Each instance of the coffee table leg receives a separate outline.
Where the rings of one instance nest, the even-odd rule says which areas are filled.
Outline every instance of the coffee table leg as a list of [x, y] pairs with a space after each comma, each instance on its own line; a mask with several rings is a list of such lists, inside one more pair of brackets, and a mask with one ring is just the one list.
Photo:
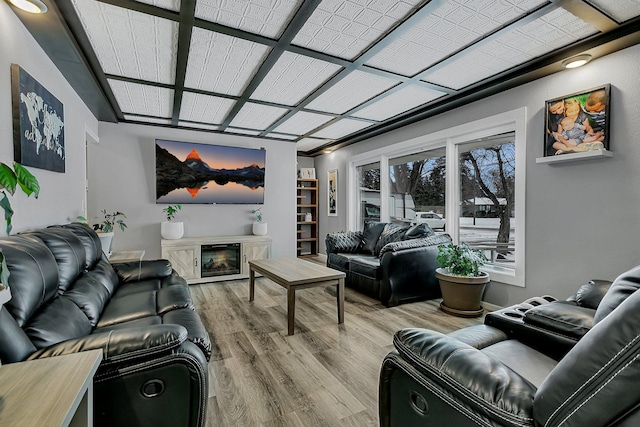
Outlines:
[[254, 301], [254, 297], [255, 279], [255, 272], [254, 270], [250, 268], [249, 283], [249, 301]]
[[295, 288], [288, 287], [287, 291], [287, 295], [288, 301], [287, 306], [288, 328], [288, 335], [294, 335], [294, 329], [295, 307]]
[[344, 286], [344, 279], [342, 278], [338, 280], [338, 282], [336, 291], [337, 295], [338, 320], [339, 325], [340, 324], [344, 323], [344, 291], [345, 293]]

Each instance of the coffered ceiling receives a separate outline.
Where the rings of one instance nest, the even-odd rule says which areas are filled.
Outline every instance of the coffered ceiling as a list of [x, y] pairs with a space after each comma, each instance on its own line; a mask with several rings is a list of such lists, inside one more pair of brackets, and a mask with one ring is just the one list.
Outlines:
[[[299, 151], [311, 155], [373, 136], [560, 70], [560, 62], [572, 55], [586, 52], [597, 57], [640, 42], [640, 2], [636, 0], [477, 0], [140, 0], [56, 0], [50, 10], [60, 20], [47, 31], [67, 33], [56, 44], [33, 18], [19, 16], [70, 81], [85, 100], [100, 120], [151, 124], [280, 139], [296, 143]], [[82, 66], [59, 63], [64, 49], [76, 54]]]

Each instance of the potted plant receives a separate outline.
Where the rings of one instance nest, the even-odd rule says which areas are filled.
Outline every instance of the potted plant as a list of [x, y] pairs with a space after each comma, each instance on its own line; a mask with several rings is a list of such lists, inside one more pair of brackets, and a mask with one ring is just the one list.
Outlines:
[[[2, 194], [0, 201], [0, 207], [4, 210], [4, 214], [6, 225], [6, 234], [9, 235], [12, 229], [12, 219], [14, 212], [6, 192], [9, 192], [10, 195], [14, 195], [17, 188], [19, 188], [29, 197], [32, 193], [36, 199], [39, 196], [40, 188], [37, 178], [18, 162], [14, 162], [13, 169], [5, 163], [0, 162], [0, 187]], [[0, 305], [9, 300], [11, 296], [8, 283], [9, 273], [4, 255], [0, 249]]]
[[[125, 214], [118, 211], [109, 213], [104, 209], [100, 211], [103, 216], [103, 221], [92, 225], [93, 229], [98, 233], [101, 241], [104, 253], [108, 256], [111, 254], [114, 231], [114, 226], [118, 226], [123, 232], [127, 227], [122, 218], [126, 218]], [[86, 223], [87, 222], [83, 217], [78, 217], [78, 219], [82, 220]]]
[[172, 240], [179, 239], [184, 235], [184, 229], [183, 222], [179, 221], [174, 221], [177, 212], [181, 209], [181, 204], [175, 205], [170, 205], [162, 210], [168, 220], [161, 223], [161, 234], [164, 239], [168, 239]]
[[465, 243], [458, 244], [441, 245], [436, 260], [443, 267], [436, 269], [435, 274], [439, 281], [443, 299], [440, 308], [446, 313], [463, 317], [478, 317], [484, 312], [481, 303], [486, 284], [491, 280], [487, 273], [479, 270], [488, 261], [482, 252], [471, 248]]
[[260, 235], [258, 236], [266, 235], [267, 231], [267, 222], [262, 222], [263, 218], [261, 210], [261, 207], [250, 211], [255, 215], [256, 220], [254, 222], [252, 226], [252, 231], [254, 235]]

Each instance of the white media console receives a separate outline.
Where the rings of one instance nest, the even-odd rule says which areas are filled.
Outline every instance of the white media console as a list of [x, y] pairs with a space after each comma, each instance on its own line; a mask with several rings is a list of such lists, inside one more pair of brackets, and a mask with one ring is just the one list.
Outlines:
[[215, 281], [239, 279], [249, 277], [249, 270], [248, 261], [271, 258], [271, 237], [267, 236], [241, 235], [243, 236], [225, 236], [186, 238], [174, 240], [161, 239], [162, 257], [169, 260], [174, 268], [189, 284]]

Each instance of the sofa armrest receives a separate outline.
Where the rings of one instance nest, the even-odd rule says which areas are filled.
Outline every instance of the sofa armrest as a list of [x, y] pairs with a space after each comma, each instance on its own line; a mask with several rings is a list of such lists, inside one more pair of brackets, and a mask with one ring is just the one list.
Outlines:
[[548, 331], [553, 334], [558, 334], [576, 340], [576, 341], [583, 337], [593, 326], [593, 321], [595, 313], [595, 309], [583, 307], [567, 302], [556, 301], [534, 307], [524, 312], [524, 322], [526, 323]]
[[357, 253], [361, 247], [363, 235], [363, 231], [349, 231], [345, 232], [339, 232], [326, 234], [325, 243], [327, 256], [331, 253]]
[[52, 346], [38, 350], [30, 356], [28, 360], [57, 356], [97, 349], [103, 350], [103, 365], [153, 356], [163, 353], [167, 353], [181, 345], [187, 338], [187, 330], [183, 326], [170, 324], [139, 327], [135, 327], [88, 335], [80, 338], [68, 340]]
[[164, 259], [157, 260], [150, 260], [119, 263], [113, 264], [113, 267], [116, 272], [119, 279], [120, 283], [128, 283], [151, 279], [160, 279], [171, 275], [172, 271], [172, 267], [169, 261]]
[[395, 333], [393, 343], [401, 357], [409, 363], [421, 376], [445, 390], [447, 394], [462, 402], [468, 407], [486, 417], [497, 421], [502, 425], [528, 425], [532, 423], [532, 411], [536, 387], [520, 375], [499, 361], [492, 358], [481, 351], [456, 339], [437, 332], [423, 329], [404, 329]]

